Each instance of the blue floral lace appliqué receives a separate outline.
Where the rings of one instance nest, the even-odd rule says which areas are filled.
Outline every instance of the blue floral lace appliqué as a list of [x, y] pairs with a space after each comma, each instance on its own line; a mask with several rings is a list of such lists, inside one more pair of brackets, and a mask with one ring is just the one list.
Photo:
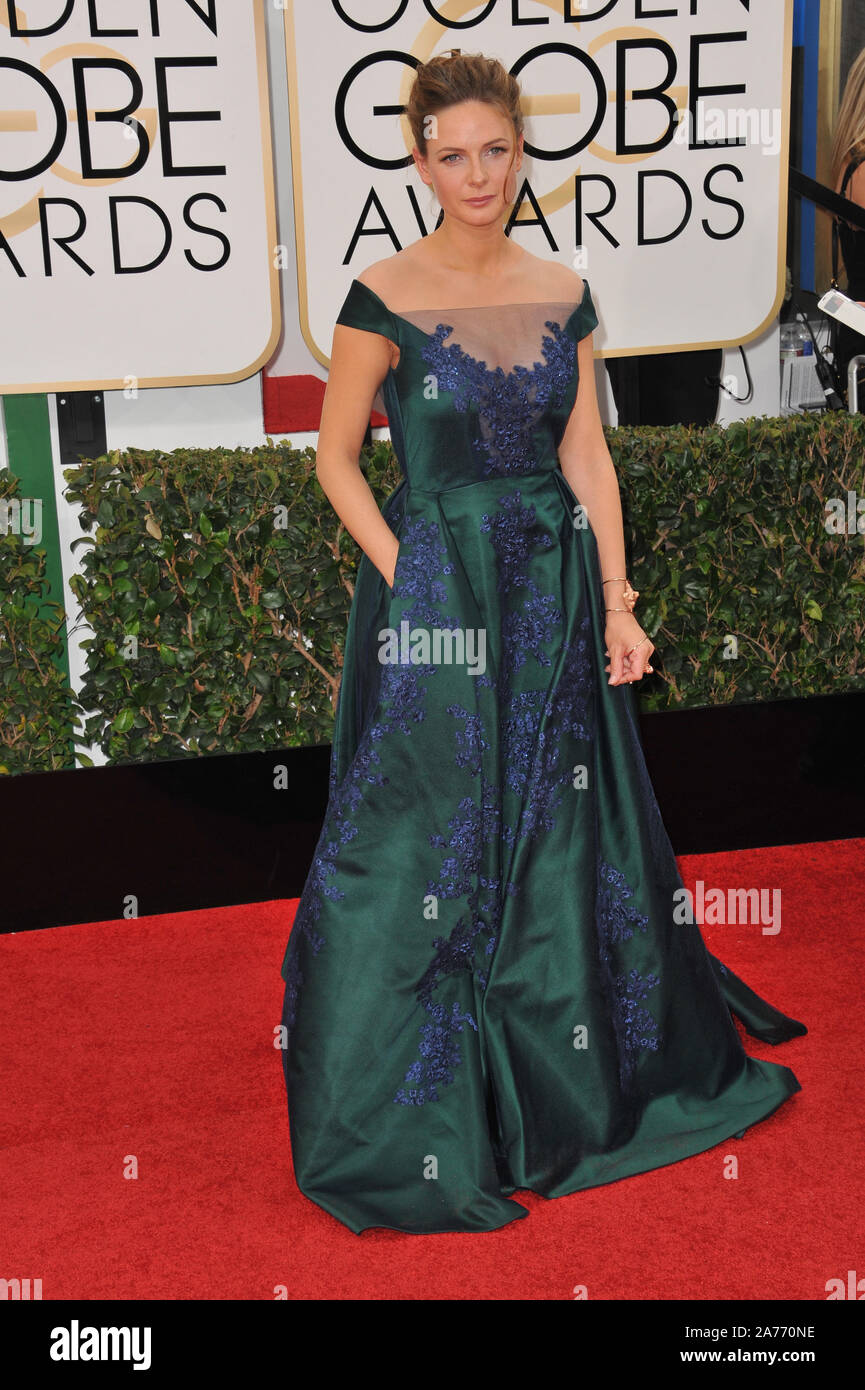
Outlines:
[[632, 1081], [641, 1049], [657, 1051], [661, 1041], [658, 1024], [644, 1002], [650, 991], [659, 985], [661, 979], [652, 971], [643, 976], [635, 969], [616, 970], [614, 947], [633, 937], [635, 931], [646, 932], [649, 920], [645, 914], [641, 914], [629, 900], [633, 895], [624, 875], [608, 863], [601, 861], [597, 907], [601, 958], [607, 973], [613, 1010], [613, 1020], [619, 1047], [619, 1066], [621, 1082], [624, 1088]]
[[483, 459], [482, 477], [536, 472], [533, 432], [545, 410], [565, 399], [572, 383], [576, 357], [576, 345], [557, 321], [547, 321], [544, 326], [552, 331], [542, 337], [543, 362], [536, 361], [532, 367], [517, 365], [507, 373], [500, 367], [490, 370], [484, 360], [476, 359], [455, 343], [446, 346], [442, 340], [454, 330], [452, 325], [440, 323], [424, 345], [421, 355], [432, 368], [438, 388], [451, 392], [455, 409], [465, 413], [471, 406], [476, 410], [480, 432], [473, 445]]
[[465, 897], [468, 904], [448, 936], [434, 939], [435, 954], [415, 991], [419, 1002], [433, 1021], [422, 1025], [418, 1060], [410, 1066], [393, 1100], [400, 1104], [419, 1105], [440, 1099], [438, 1086], [451, 1083], [462, 1060], [456, 1036], [467, 1022], [477, 1033], [477, 1023], [471, 1013], [462, 1011], [456, 1000], [449, 1007], [435, 999], [432, 994], [445, 979], [459, 972], [474, 973], [482, 990], [488, 975], [477, 963], [478, 948], [486, 936], [484, 954], [490, 956], [495, 948], [500, 910], [500, 880], [487, 877], [482, 871], [483, 848], [498, 836], [499, 814], [495, 790], [482, 779], [487, 794], [479, 806], [471, 796], [464, 797], [448, 824], [448, 835], [430, 835], [430, 843], [445, 850], [438, 878], [427, 883], [426, 893], [444, 901]]
[[[532, 554], [553, 544], [553, 538], [537, 525], [534, 505], [523, 505], [520, 490], [499, 497], [499, 511], [482, 516], [481, 530], [489, 535], [498, 562], [498, 594], [509, 609], [502, 626], [503, 656], [499, 698], [503, 722], [504, 762], [507, 785], [523, 797], [519, 826], [503, 826], [503, 843], [513, 847], [517, 840], [554, 827], [554, 813], [561, 801], [561, 793], [572, 772], [561, 754], [565, 735], [587, 741], [593, 737], [592, 699], [593, 685], [589, 639], [590, 627], [588, 610], [583, 613], [575, 641], [567, 646], [559, 680], [549, 689], [514, 691], [512, 680], [530, 658], [543, 668], [552, 665], [547, 648], [561, 629], [563, 617], [551, 594], [543, 594], [529, 572]], [[515, 591], [525, 589], [526, 595], [515, 608]]]
[[[481, 991], [487, 988], [490, 962], [499, 937], [504, 895], [517, 895], [518, 884], [482, 875], [484, 858], [554, 825], [563, 785], [572, 775], [561, 750], [566, 733], [585, 740], [592, 738], [592, 688], [588, 612], [584, 614], [576, 642], [566, 652], [561, 677], [552, 688], [513, 692], [513, 677], [530, 660], [542, 671], [553, 663], [546, 649], [562, 626], [562, 615], [551, 595], [543, 594], [530, 574], [531, 556], [555, 543], [538, 525], [535, 510], [517, 491], [499, 498], [499, 511], [482, 516], [481, 531], [489, 535], [497, 560], [499, 596], [509, 609], [504, 621], [502, 667], [498, 681], [487, 675], [478, 678], [478, 686], [493, 689], [501, 725], [502, 765], [507, 785], [520, 794], [522, 809], [518, 826], [501, 823], [502, 788], [485, 776], [483, 755], [490, 747], [480, 716], [456, 703], [447, 709], [462, 726], [455, 729], [455, 762], [480, 783], [477, 796], [466, 796], [448, 823], [448, 835], [430, 835], [430, 843], [444, 851], [438, 879], [427, 884], [427, 892], [443, 900], [465, 897], [467, 906], [448, 937], [434, 939], [435, 954], [418, 987], [416, 996], [433, 1021], [422, 1026], [418, 1060], [409, 1068], [394, 1101], [417, 1106], [440, 1098], [440, 1086], [452, 1083], [461, 1060], [458, 1038], [466, 1024], [477, 1030], [475, 1018], [453, 1001], [449, 1007], [433, 998], [438, 986], [458, 972], [472, 973]], [[521, 603], [513, 597], [519, 587], [527, 591]]]
[[[304, 940], [316, 956], [325, 942], [318, 930], [324, 899], [343, 900], [345, 893], [335, 885], [339, 849], [357, 835], [356, 815], [368, 784], [382, 785], [388, 780], [379, 770], [381, 761], [377, 746], [386, 736], [397, 731], [410, 735], [414, 726], [425, 718], [426, 680], [436, 672], [436, 666], [384, 664], [381, 670], [379, 693], [379, 718], [365, 727], [350, 767], [338, 786], [332, 776], [326, 817], [300, 901], [286, 953], [285, 969], [286, 989], [284, 1016], [289, 1031], [295, 1026], [298, 997], [303, 980], [297, 952]], [[448, 594], [441, 576], [452, 572], [436, 521], [408, 516], [403, 524], [393, 592], [410, 596], [415, 600], [405, 616], [453, 627], [455, 620], [441, 614], [436, 607]]]

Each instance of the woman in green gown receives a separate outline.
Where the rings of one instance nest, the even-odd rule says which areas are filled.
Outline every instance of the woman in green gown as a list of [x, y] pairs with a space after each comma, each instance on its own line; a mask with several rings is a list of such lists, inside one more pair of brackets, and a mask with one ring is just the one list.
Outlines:
[[[316, 459], [320, 484], [363, 552], [350, 613], [331, 758], [329, 806], [284, 957], [283, 1057], [295, 1178], [304, 1194], [355, 1232], [377, 1226], [417, 1233], [493, 1230], [528, 1213], [510, 1194], [524, 1188], [553, 1198], [675, 1162], [712, 1146], [766, 1117], [801, 1087], [791, 1069], [746, 1055], [730, 1012], [756, 1037], [776, 1044], [807, 1029], [768, 1004], [707, 951], [697, 924], [679, 920], [683, 885], [646, 770], [631, 686], [651, 670], [652, 644], [634, 616], [635, 593], [627, 581], [618, 483], [605, 441], [595, 393], [592, 332], [598, 321], [589, 286], [569, 267], [530, 255], [504, 234], [524, 148], [518, 84], [495, 59], [457, 54], [419, 66], [407, 108], [417, 169], [443, 206], [437, 230], [353, 279], [337, 321]], [[403, 477], [380, 511], [357, 463], [372, 404], [381, 390]]]

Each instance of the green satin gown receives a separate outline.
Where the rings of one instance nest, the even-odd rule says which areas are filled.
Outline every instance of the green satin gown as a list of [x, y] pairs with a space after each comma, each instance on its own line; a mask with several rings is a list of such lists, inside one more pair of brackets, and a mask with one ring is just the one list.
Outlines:
[[354, 279], [337, 322], [389, 338], [401, 351], [381, 390], [403, 477], [381, 510], [400, 542], [392, 590], [365, 555], [361, 558], [348, 625], [325, 820], [285, 952], [282, 1052], [295, 1180], [305, 1195], [356, 1233], [375, 1226], [415, 1233], [494, 1230], [529, 1213], [510, 1195], [523, 1188], [553, 1198], [667, 1165], [710, 1148], [762, 1120], [802, 1087], [791, 1069], [746, 1055], [730, 1011], [754, 1037], [776, 1044], [808, 1030], [770, 1005], [707, 951], [698, 926], [680, 922], [679, 873], [644, 764], [633, 687], [607, 684], [604, 600], [596, 541], [556, 455], [578, 388], [577, 345], [598, 323], [587, 282], [580, 301], [392, 312], [375, 292]]

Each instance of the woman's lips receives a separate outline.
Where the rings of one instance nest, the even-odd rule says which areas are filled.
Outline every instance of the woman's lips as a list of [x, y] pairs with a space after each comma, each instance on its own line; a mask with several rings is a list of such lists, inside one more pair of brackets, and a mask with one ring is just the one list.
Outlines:
[[493, 195], [486, 195], [481, 197], [467, 199], [466, 201], [474, 205], [480, 205], [492, 199]]

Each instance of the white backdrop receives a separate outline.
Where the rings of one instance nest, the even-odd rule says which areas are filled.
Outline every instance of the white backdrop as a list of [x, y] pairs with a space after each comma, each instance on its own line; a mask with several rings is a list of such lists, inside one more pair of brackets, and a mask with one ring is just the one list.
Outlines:
[[492, 0], [446, 0], [285, 0], [301, 329], [313, 355], [326, 364], [334, 320], [353, 276], [367, 264], [398, 251], [435, 226], [428, 191], [412, 166], [395, 167], [410, 151], [409, 125], [395, 111], [407, 97], [416, 61], [453, 48], [497, 56], [519, 76], [525, 98], [527, 155], [521, 168], [538, 206], [523, 191], [522, 215], [543, 225], [516, 225], [512, 233], [529, 251], [565, 261], [589, 279], [601, 322], [594, 338], [601, 354], [618, 355], [743, 343], [764, 333], [776, 315], [783, 295], [793, 0]]
[[124, 388], [235, 381], [251, 375], [271, 357], [279, 337], [279, 288], [263, 0], [191, 5], [185, 0], [88, 5], [67, 0], [30, 0], [12, 9], [24, 33], [13, 32], [5, 3], [0, 8], [0, 298], [4, 330], [0, 337], [0, 393], [95, 387]]

